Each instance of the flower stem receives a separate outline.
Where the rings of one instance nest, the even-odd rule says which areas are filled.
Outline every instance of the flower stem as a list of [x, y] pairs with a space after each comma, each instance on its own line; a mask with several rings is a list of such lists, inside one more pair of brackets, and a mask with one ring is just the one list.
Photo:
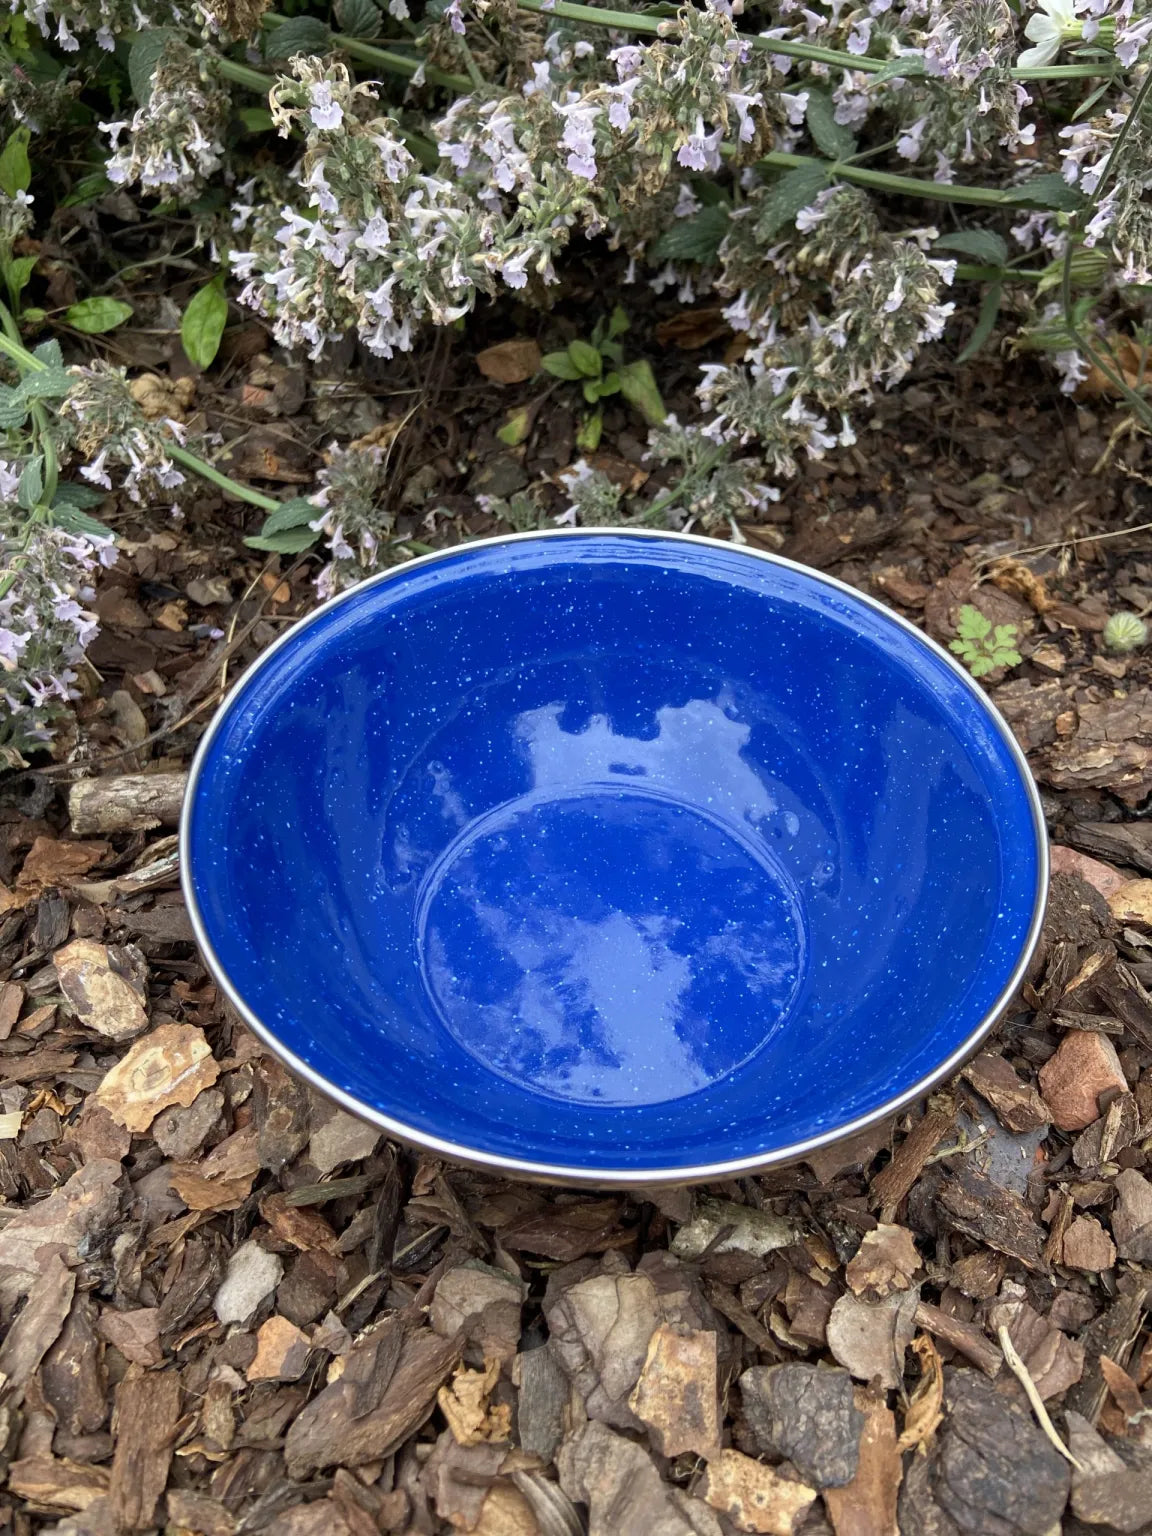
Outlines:
[[790, 169], [798, 166], [821, 165], [827, 168], [829, 175], [865, 186], [897, 194], [948, 202], [988, 206], [1014, 205], [1015, 199], [1012, 192], [991, 188], [939, 182], [875, 170], [849, 162], [827, 161], [816, 157], [780, 152], [770, 152], [761, 157], [760, 163], [771, 167]]
[[276, 510], [281, 504], [278, 500], [233, 479], [206, 461], [173, 441], [167, 445], [168, 456], [174, 461], [191, 470], [203, 479], [241, 500], [268, 512]]
[[[608, 10], [563, 0], [516, 0], [519, 9], [588, 25], [656, 36], [667, 23], [666, 19], [625, 11]], [[800, 41], [741, 34], [754, 48], [773, 53], [865, 73], [878, 73], [891, 61], [822, 47]], [[1042, 67], [1016, 68], [1009, 71], [1011, 78], [1025, 80], [1051, 80], [1094, 77], [1111, 74], [1115, 67], [1114, 61], [1105, 59], [1097, 63]]]
[[[352, 57], [377, 66], [385, 71], [411, 78], [423, 67], [425, 82], [439, 85], [466, 94], [474, 87], [467, 77], [445, 72], [432, 65], [423, 65], [423, 61], [413, 59], [344, 34], [331, 33], [332, 44]], [[261, 19], [263, 25], [274, 28], [284, 24], [290, 18], [268, 11]]]

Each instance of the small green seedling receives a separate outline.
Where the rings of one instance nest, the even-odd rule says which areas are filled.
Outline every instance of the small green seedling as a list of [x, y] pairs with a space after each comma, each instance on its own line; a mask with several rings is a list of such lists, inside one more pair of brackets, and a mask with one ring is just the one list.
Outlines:
[[563, 350], [544, 355], [541, 365], [543, 370], [560, 379], [581, 383], [584, 400], [595, 409], [585, 415], [577, 436], [577, 447], [590, 453], [598, 447], [603, 425], [602, 400], [619, 392], [652, 426], [662, 425], [667, 414], [649, 363], [643, 360], [624, 364], [622, 347], [617, 339], [631, 324], [623, 308], [617, 304], [608, 320], [599, 319], [588, 341], [576, 339]]
[[957, 629], [957, 639], [951, 642], [950, 649], [959, 656], [968, 667], [973, 677], [979, 678], [1000, 667], [1011, 667], [1021, 664], [1022, 658], [1015, 648], [1018, 626], [1010, 624], [994, 626], [986, 616], [972, 605], [961, 607]]

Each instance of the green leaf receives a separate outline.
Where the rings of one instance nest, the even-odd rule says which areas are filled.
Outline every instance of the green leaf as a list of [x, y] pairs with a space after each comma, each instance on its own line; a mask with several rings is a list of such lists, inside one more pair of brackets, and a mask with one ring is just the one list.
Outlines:
[[606, 374], [598, 383], [598, 388], [600, 399], [622, 391], [622, 383], [620, 374], [614, 370]]
[[22, 325], [40, 325], [46, 318], [46, 311], [40, 307], [30, 306], [21, 309], [20, 318]]
[[540, 362], [542, 370], [557, 378], [573, 381], [580, 379], [582, 375], [571, 358], [568, 350], [554, 352], [544, 355]]
[[381, 14], [373, 0], [336, 0], [335, 10], [340, 31], [352, 37], [369, 40], [378, 36], [381, 30]]
[[6, 258], [0, 257], [0, 268], [3, 272], [4, 279], [14, 303], [26, 285], [38, 260], [38, 256], [32, 255], [23, 257]]
[[769, 192], [756, 226], [756, 233], [759, 239], [768, 241], [793, 222], [799, 211], [814, 202], [819, 193], [829, 185], [831, 168], [816, 164], [805, 164], [787, 172]]
[[598, 409], [585, 417], [576, 435], [576, 445], [582, 452], [594, 452], [599, 445], [602, 433], [603, 421], [602, 412]]
[[603, 360], [600, 351], [586, 342], [578, 339], [571, 342], [568, 347], [568, 355], [578, 371], [578, 376], [589, 378], [599, 378], [603, 369]]
[[[322, 510], [305, 497], [295, 497], [283, 503], [276, 509], [268, 514], [260, 530], [260, 537], [269, 537], [289, 530], [303, 528], [323, 515]], [[313, 533], [313, 537], [319, 536]]]
[[63, 369], [64, 363], [62, 351], [59, 342], [53, 338], [37, 345], [33, 352], [33, 356], [40, 362], [53, 369]]
[[585, 401], [590, 404], [594, 404], [600, 399], [601, 393], [601, 384], [599, 380], [589, 379], [585, 379], [582, 386], [582, 390]]
[[104, 498], [104, 492], [97, 490], [90, 486], [76, 482], [63, 482], [58, 484], [52, 507], [53, 512], [63, 509], [83, 510], [100, 504]]
[[25, 401], [62, 399], [68, 395], [74, 382], [67, 370], [50, 368], [25, 375], [17, 387], [17, 391]]
[[1021, 664], [1022, 658], [1018, 652], [1010, 648], [997, 648], [993, 653], [992, 660], [996, 666], [1013, 667]]
[[114, 537], [114, 531], [103, 523], [76, 507], [54, 503], [52, 510], [52, 522], [66, 531], [101, 538]]
[[151, 94], [153, 77], [164, 50], [171, 41], [180, 35], [170, 28], [151, 28], [138, 34], [129, 51], [128, 62], [129, 79], [133, 95], [140, 106], [146, 106]]
[[995, 625], [993, 633], [993, 645], [997, 648], [1012, 648], [1018, 633], [1018, 627], [1014, 624]]
[[850, 129], [836, 121], [834, 113], [834, 104], [830, 96], [822, 90], [806, 85], [808, 97], [805, 118], [810, 135], [822, 153], [834, 160], [845, 160], [857, 152], [856, 139]]
[[646, 361], [640, 360], [621, 368], [619, 374], [621, 393], [628, 402], [644, 419], [651, 426], [659, 426], [666, 420], [667, 413], [650, 364]]
[[20, 428], [28, 418], [30, 405], [18, 390], [0, 386], [0, 429], [11, 430]]
[[992, 332], [1000, 307], [1002, 295], [1002, 283], [996, 282], [989, 285], [984, 296], [975, 326], [966, 344], [957, 357], [958, 364], [966, 362], [976, 355], [984, 346]]
[[134, 312], [131, 304], [105, 296], [93, 296], [72, 304], [65, 312], [64, 321], [76, 329], [87, 334], [98, 334], [112, 330], [130, 318]]
[[984, 656], [977, 656], [969, 663], [971, 675], [976, 678], [986, 675], [995, 669], [996, 664], [991, 657]]
[[43, 493], [42, 455], [36, 455], [27, 461], [20, 477], [17, 492], [17, 501], [19, 506], [26, 511], [32, 512], [39, 503]]
[[630, 321], [627, 313], [621, 305], [616, 304], [609, 319], [607, 336], [609, 341], [613, 341], [617, 337], [625, 333], [630, 327]]
[[311, 547], [319, 539], [319, 534], [307, 527], [284, 530], [268, 536], [263, 534], [245, 539], [244, 543], [249, 547], [267, 552], [291, 554], [299, 553]]
[[1010, 203], [1060, 211], [1075, 212], [1082, 208], [1086, 201], [1084, 194], [1066, 182], [1059, 172], [1051, 172], [1035, 176], [1016, 188], [1006, 189], [1004, 196]]
[[60, 200], [60, 207], [75, 207], [93, 203], [113, 190], [112, 184], [108, 180], [103, 169], [89, 171], [77, 180], [72, 191]]
[[286, 60], [298, 54], [326, 54], [332, 50], [331, 33], [326, 25], [313, 16], [302, 15], [294, 17], [264, 33], [263, 44], [264, 58], [269, 61]]
[[940, 250], [954, 251], [970, 256], [983, 265], [1002, 267], [1007, 262], [1009, 255], [1007, 244], [1001, 236], [993, 231], [981, 229], [970, 229], [944, 235], [934, 242], [933, 252]]
[[266, 108], [249, 106], [239, 108], [236, 115], [244, 129], [251, 133], [262, 133], [271, 130], [274, 125], [271, 114]]
[[31, 135], [28, 127], [18, 127], [8, 138], [0, 155], [0, 188], [9, 198], [14, 198], [18, 192], [26, 192], [31, 180], [31, 169], [28, 150]]
[[531, 429], [532, 412], [526, 407], [519, 407], [509, 410], [505, 424], [497, 430], [496, 437], [503, 443], [511, 447], [517, 447], [526, 440]]
[[599, 345], [602, 356], [613, 364], [618, 365], [623, 361], [623, 350], [619, 343], [611, 340], [606, 340]]
[[689, 217], [676, 220], [654, 244], [653, 259], [660, 262], [682, 260], [708, 264], [714, 259], [728, 231], [731, 208], [725, 203], [719, 203], [700, 210]]
[[181, 342], [187, 358], [199, 369], [207, 369], [216, 357], [227, 320], [228, 306], [222, 278], [217, 276], [197, 292], [188, 303], [181, 321]]
[[973, 640], [982, 640], [992, 633], [992, 623], [981, 611], [971, 605], [964, 605], [960, 611], [957, 626], [957, 633], [962, 639]]

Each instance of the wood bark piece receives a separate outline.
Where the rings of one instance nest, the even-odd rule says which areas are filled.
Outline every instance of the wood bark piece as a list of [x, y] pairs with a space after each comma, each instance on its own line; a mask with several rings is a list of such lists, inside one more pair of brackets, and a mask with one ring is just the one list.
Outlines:
[[916, 1322], [925, 1331], [953, 1347], [990, 1377], [996, 1377], [1003, 1364], [1003, 1356], [976, 1325], [950, 1315], [930, 1303], [921, 1302], [916, 1309]]
[[180, 1381], [174, 1369], [149, 1373], [133, 1365], [116, 1389], [114, 1420], [116, 1446], [109, 1488], [110, 1503], [117, 1520], [127, 1531], [144, 1529], [153, 1525], [156, 1505], [166, 1485], [180, 1408]]
[[899, 1205], [911, 1190], [927, 1161], [955, 1124], [955, 1106], [952, 1100], [942, 1095], [930, 1100], [924, 1114], [895, 1152], [891, 1162], [875, 1176], [870, 1185], [871, 1204], [880, 1209], [882, 1222], [892, 1222]]
[[75, 1277], [54, 1253], [43, 1267], [40, 1277], [23, 1309], [15, 1319], [0, 1345], [0, 1380], [4, 1380], [5, 1391], [14, 1394], [21, 1391], [59, 1335], [70, 1310], [75, 1289]]
[[437, 1391], [460, 1356], [456, 1342], [443, 1340], [429, 1329], [421, 1329], [405, 1338], [394, 1371], [377, 1406], [361, 1416], [355, 1414], [356, 1391], [353, 1383], [340, 1379], [324, 1389], [298, 1416], [287, 1433], [284, 1453], [290, 1477], [301, 1478], [329, 1466], [357, 1467], [386, 1457], [425, 1421], [435, 1405]]
[[118, 1212], [120, 1195], [117, 1185], [122, 1173], [120, 1163], [96, 1158], [45, 1199], [18, 1212], [6, 1226], [0, 1238], [0, 1301], [8, 1303], [29, 1292], [40, 1278], [54, 1251], [70, 1263], [78, 1262], [78, 1246], [91, 1231], [108, 1229]]
[[187, 772], [122, 775], [80, 780], [70, 787], [68, 802], [72, 829], [79, 836], [153, 829], [160, 826], [177, 827], [188, 780]]
[[202, 1030], [192, 1025], [164, 1023], [136, 1042], [121, 1061], [106, 1074], [92, 1099], [134, 1133], [147, 1130], [161, 1110], [176, 1104], [188, 1107], [203, 1089], [217, 1081], [218, 1068]]
[[856, 1389], [855, 1404], [865, 1416], [865, 1427], [861, 1437], [858, 1470], [852, 1482], [842, 1487], [824, 1490], [824, 1503], [837, 1536], [899, 1536], [897, 1524], [897, 1504], [902, 1475], [901, 1458], [896, 1435], [894, 1415], [884, 1402], [863, 1389]]
[[735, 1450], [725, 1449], [708, 1465], [701, 1491], [707, 1503], [728, 1517], [739, 1530], [776, 1536], [791, 1536], [817, 1496], [817, 1491], [803, 1482], [786, 1479], [772, 1468]]
[[109, 1474], [107, 1468], [49, 1456], [25, 1458], [11, 1463], [6, 1489], [17, 1498], [27, 1500], [30, 1504], [65, 1511], [84, 1511], [108, 1492]]
[[717, 1337], [713, 1331], [678, 1330], [663, 1324], [652, 1334], [643, 1368], [628, 1404], [651, 1431], [655, 1449], [668, 1458], [692, 1450], [703, 1456], [720, 1445], [717, 1370]]
[[856, 1475], [864, 1418], [854, 1404], [852, 1378], [844, 1369], [824, 1369], [798, 1362], [772, 1367], [756, 1367], [744, 1372], [739, 1381], [745, 1415], [758, 1445], [765, 1452], [791, 1461], [805, 1481], [819, 1489], [849, 1484]]
[[115, 1042], [126, 1041], [140, 1034], [148, 1025], [146, 1002], [147, 967], [142, 955], [134, 946], [109, 946], [92, 939], [79, 938], [56, 952], [55, 965], [60, 987], [78, 1020], [86, 1027]]

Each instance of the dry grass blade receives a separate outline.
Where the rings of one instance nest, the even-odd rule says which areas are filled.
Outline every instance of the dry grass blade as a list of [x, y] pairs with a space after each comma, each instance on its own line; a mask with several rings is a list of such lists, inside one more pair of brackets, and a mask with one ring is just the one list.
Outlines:
[[1041, 1429], [1057, 1451], [1078, 1471], [1083, 1471], [1082, 1465], [1062, 1441], [1049, 1416], [1039, 1392], [1027, 1368], [1012, 1343], [1007, 1325], [1001, 1325], [998, 1330], [998, 1338], [1006, 1362], [1022, 1385]]

